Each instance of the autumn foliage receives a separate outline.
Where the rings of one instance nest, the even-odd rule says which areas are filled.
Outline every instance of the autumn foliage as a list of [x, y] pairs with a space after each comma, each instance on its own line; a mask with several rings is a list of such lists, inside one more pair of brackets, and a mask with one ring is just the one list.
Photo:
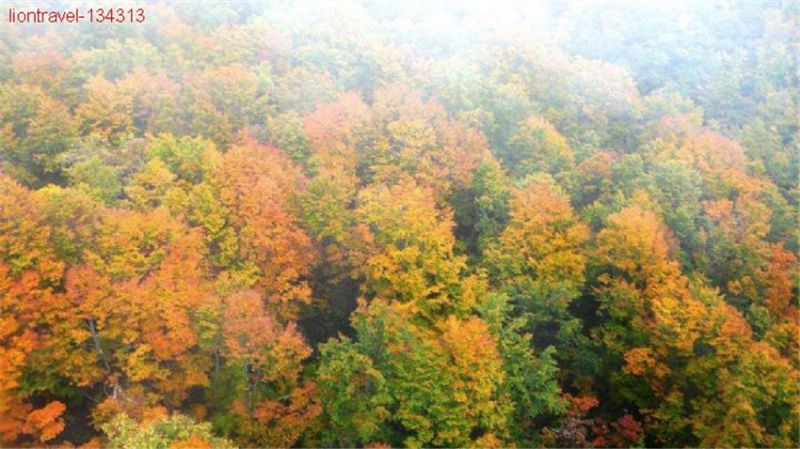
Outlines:
[[505, 5], [509, 26], [486, 25], [485, 5], [335, 4], [147, 3], [148, 20], [141, 24], [52, 27], [4, 23], [0, 43], [0, 446], [7, 447], [217, 448], [222, 447], [796, 447], [800, 444], [800, 305], [798, 301], [798, 77], [790, 62], [798, 56], [796, 6], [782, 3], [613, 4]]

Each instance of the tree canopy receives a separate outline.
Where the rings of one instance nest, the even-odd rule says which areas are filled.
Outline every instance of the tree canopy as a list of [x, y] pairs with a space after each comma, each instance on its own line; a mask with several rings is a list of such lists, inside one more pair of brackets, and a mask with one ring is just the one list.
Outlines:
[[748, 447], [800, 446], [799, 162], [797, 4], [792, 2], [719, 2], [536, 3], [328, 3], [280, 2], [146, 3], [143, 23], [51, 25], [3, 22], [0, 37], [0, 442], [3, 447]]

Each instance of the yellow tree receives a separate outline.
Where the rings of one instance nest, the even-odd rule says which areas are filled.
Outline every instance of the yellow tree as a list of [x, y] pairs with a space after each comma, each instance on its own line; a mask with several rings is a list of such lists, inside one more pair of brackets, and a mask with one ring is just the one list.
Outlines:
[[88, 99], [76, 109], [76, 116], [80, 123], [81, 132], [85, 134], [95, 133], [104, 137], [113, 143], [119, 143], [127, 137], [133, 134], [135, 130], [133, 118], [134, 97], [130, 87], [119, 82], [111, 82], [101, 76], [94, 76], [89, 79], [84, 87]]
[[420, 94], [402, 85], [393, 85], [376, 92], [372, 110], [375, 135], [366, 163], [370, 177], [377, 182], [393, 183], [405, 175], [410, 175], [422, 186], [433, 187], [437, 200], [441, 202], [456, 189], [468, 188], [475, 168], [488, 156], [488, 148], [484, 137], [477, 131], [449, 119], [444, 109], [436, 103], [423, 101]]
[[575, 157], [573, 152], [566, 140], [550, 122], [538, 116], [533, 116], [518, 124], [516, 132], [509, 141], [511, 159], [506, 161], [511, 172], [520, 177], [540, 172], [548, 173], [560, 180], [569, 172], [575, 168]]
[[497, 247], [487, 254], [488, 265], [501, 289], [533, 315], [534, 334], [539, 344], [565, 343], [573, 337], [580, 325], [568, 312], [569, 304], [581, 294], [585, 280], [584, 273], [587, 260], [582, 247], [589, 237], [589, 228], [575, 217], [566, 194], [551, 181], [546, 180], [532, 180], [521, 188], [514, 191], [509, 223], [500, 235]]
[[406, 179], [393, 186], [378, 184], [362, 190], [359, 195], [359, 205], [356, 212], [358, 223], [356, 230], [357, 247], [354, 251], [356, 274], [364, 278], [363, 290], [367, 295], [389, 298], [401, 303], [413, 313], [432, 321], [449, 313], [464, 314], [475, 305], [475, 297], [470, 291], [462, 291], [459, 275], [465, 268], [465, 258], [454, 253], [452, 212], [437, 208], [431, 189], [419, 186], [412, 180]]

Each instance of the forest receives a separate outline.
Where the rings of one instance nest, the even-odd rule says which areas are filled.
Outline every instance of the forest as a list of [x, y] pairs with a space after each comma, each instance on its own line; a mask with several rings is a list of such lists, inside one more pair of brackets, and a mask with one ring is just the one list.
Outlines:
[[[0, 21], [0, 446], [73, 448], [394, 447], [800, 447], [799, 163], [799, 5], [796, 1], [612, 2], [296, 2], [141, 2], [143, 23], [30, 24]], [[3, 8], [88, 9], [92, 2], [4, 2]]]

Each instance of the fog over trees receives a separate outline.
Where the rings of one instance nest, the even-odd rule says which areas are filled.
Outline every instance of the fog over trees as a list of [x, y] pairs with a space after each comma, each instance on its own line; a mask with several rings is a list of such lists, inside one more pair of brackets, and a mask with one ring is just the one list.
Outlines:
[[[199, 448], [206, 447], [794, 447], [800, 446], [800, 320], [798, 298], [798, 141], [798, 2], [301, 2], [142, 3], [143, 23], [12, 24], [3, 10], [0, 37], [0, 441], [3, 447]], [[9, 8], [84, 9], [103, 6], [86, 2], [3, 2]]]

